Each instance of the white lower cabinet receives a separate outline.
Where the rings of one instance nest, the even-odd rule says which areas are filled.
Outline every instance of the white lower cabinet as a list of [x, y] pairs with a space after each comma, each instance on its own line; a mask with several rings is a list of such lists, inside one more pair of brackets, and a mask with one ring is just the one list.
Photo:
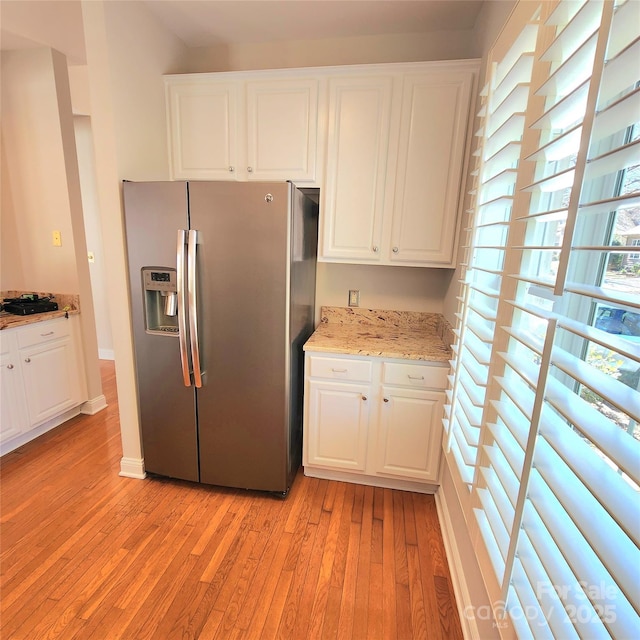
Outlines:
[[22, 377], [17, 358], [8, 348], [8, 341], [1, 339], [2, 351], [0, 358], [0, 401], [0, 442], [4, 442], [20, 434], [28, 428], [28, 419], [26, 411], [27, 406], [23, 388]]
[[444, 393], [436, 391], [420, 390], [382, 386], [382, 402], [377, 433], [376, 460], [376, 472], [390, 475], [435, 482], [438, 478], [442, 418], [444, 403]]
[[11, 329], [4, 329], [0, 334], [2, 349], [2, 372], [1, 376], [2, 398], [2, 429], [0, 438], [3, 453], [10, 450], [69, 418], [68, 412], [80, 406], [87, 398], [85, 386], [83, 362], [76, 315], [69, 318], [58, 318]]
[[401, 360], [388, 361], [381, 358], [364, 358], [307, 352], [305, 358], [305, 404], [303, 466], [306, 475], [390, 487], [423, 490], [438, 483], [443, 410], [448, 367]]
[[370, 386], [363, 385], [313, 380], [309, 384], [309, 404], [310, 408], [308, 438], [308, 463], [342, 469], [364, 471], [366, 466], [370, 399]]

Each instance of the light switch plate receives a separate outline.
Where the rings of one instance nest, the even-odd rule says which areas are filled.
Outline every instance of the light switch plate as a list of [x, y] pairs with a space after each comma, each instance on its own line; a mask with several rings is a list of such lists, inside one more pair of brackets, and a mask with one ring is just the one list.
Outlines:
[[349, 297], [348, 306], [353, 307], [357, 307], [359, 306], [359, 302], [360, 294], [359, 290], [349, 290]]

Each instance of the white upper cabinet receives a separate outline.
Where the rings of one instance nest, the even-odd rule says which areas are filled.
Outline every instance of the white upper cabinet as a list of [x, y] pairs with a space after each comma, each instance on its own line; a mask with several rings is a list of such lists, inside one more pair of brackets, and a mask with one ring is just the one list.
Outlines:
[[325, 175], [325, 188], [321, 193], [324, 228], [323, 257], [353, 260], [359, 262], [374, 262], [380, 260], [383, 222], [393, 83], [393, 76], [369, 77], [346, 76], [329, 80], [328, 154]]
[[[374, 67], [364, 79], [349, 74], [330, 80], [329, 117], [325, 190], [322, 194], [322, 224], [320, 260], [335, 262], [415, 266], [454, 267], [454, 255], [458, 225], [471, 97], [476, 63], [420, 63], [412, 65], [382, 65]], [[385, 73], [385, 67], [391, 67], [394, 73]]]
[[260, 82], [247, 82], [246, 88], [247, 120], [247, 171], [252, 179], [265, 180], [289, 179], [295, 181], [314, 181], [316, 177], [316, 162], [318, 111], [318, 81], [313, 79], [297, 79]]
[[462, 201], [464, 166], [467, 157], [470, 104], [478, 60], [405, 63], [176, 75], [165, 76], [171, 176], [179, 180], [289, 180], [310, 186], [320, 186], [320, 229], [318, 259], [329, 262], [436, 267], [453, 267]]
[[238, 140], [237, 132], [238, 108], [238, 85], [230, 82], [172, 82], [168, 79], [167, 90], [167, 100], [171, 169], [173, 179], [223, 180], [235, 179], [235, 169], [237, 164]]
[[245, 74], [192, 74], [181, 76], [169, 76], [165, 77], [168, 115], [171, 170], [173, 179], [230, 180], [292, 180], [312, 183], [316, 180], [318, 113], [318, 78], [279, 78], [253, 79]]
[[462, 196], [461, 191], [466, 137], [473, 78], [471, 73], [433, 72], [406, 75], [403, 79], [402, 107], [393, 206], [389, 260], [394, 263], [433, 263], [448, 266], [453, 264], [459, 205]]

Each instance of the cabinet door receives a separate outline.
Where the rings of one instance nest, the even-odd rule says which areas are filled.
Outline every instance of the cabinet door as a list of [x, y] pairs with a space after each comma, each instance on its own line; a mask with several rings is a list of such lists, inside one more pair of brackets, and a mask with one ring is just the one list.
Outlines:
[[382, 386], [380, 419], [377, 437], [377, 452], [376, 469], [378, 473], [437, 482], [440, 454], [444, 397], [444, 393]]
[[318, 118], [318, 81], [314, 79], [301, 79], [263, 82], [248, 82], [246, 86], [247, 96], [247, 178], [257, 180], [281, 180], [314, 181], [316, 177], [317, 124]]
[[395, 184], [394, 209], [389, 257], [392, 263], [430, 263], [440, 266], [453, 265], [455, 241], [468, 117], [473, 74], [469, 72], [452, 72], [447, 74], [439, 73], [423, 73], [404, 76], [399, 148]]
[[72, 339], [68, 338], [20, 350], [21, 365], [28, 402], [29, 423], [31, 427], [36, 426], [46, 420], [76, 405], [81, 401], [80, 394], [80, 385], [77, 373], [75, 351]]
[[170, 135], [170, 148], [172, 179], [226, 180], [235, 180], [237, 144], [237, 85], [233, 83], [205, 82], [167, 84], [167, 101]]
[[330, 468], [364, 471], [366, 462], [370, 397], [370, 386], [310, 380], [308, 387], [309, 394], [308, 415], [305, 449], [305, 464], [322, 466]]
[[22, 381], [22, 377], [17, 356], [13, 353], [8, 352], [0, 354], [0, 401], [0, 442], [3, 442], [19, 434], [27, 428], [26, 403]]
[[350, 262], [374, 263], [380, 261], [382, 225], [384, 209], [393, 81], [392, 77], [352, 78], [333, 78], [329, 82], [329, 110], [326, 182], [325, 190], [321, 192], [323, 216], [322, 258], [335, 258]]

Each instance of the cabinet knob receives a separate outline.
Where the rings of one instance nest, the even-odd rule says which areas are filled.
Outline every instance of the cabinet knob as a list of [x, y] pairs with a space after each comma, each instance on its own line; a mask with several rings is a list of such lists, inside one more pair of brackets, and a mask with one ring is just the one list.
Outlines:
[[362, 400], [365, 401], [367, 400], [367, 397], [363, 395], [362, 396]]
[[383, 398], [383, 401], [386, 403], [390, 402], [389, 401], [389, 399], [387, 398]]
[[230, 171], [228, 172], [233, 172], [235, 171], [235, 167], [231, 166], [229, 166], [228, 170]]
[[373, 249], [374, 252], [378, 252], [379, 251], [379, 247], [378, 246], [374, 246]]
[[25, 363], [29, 363], [31, 362], [30, 358], [25, 358]]
[[7, 369], [12, 370], [14, 367], [14, 365], [12, 364], [8, 364], [7, 367]]
[[399, 252], [399, 248], [397, 247], [393, 247], [392, 251], [395, 253], [398, 253]]
[[253, 171], [253, 169], [250, 165], [248, 168], [247, 166], [247, 171], [248, 173], [252, 173]]

